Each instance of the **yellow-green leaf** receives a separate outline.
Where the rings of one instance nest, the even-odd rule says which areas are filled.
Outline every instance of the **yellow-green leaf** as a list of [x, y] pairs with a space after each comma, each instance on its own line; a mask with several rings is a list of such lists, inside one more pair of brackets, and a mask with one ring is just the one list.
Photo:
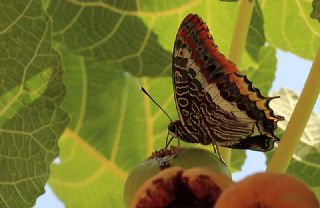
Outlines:
[[265, 46], [265, 47], [260, 48], [257, 55], [257, 63], [253, 65], [243, 72], [243, 73], [247, 75], [249, 79], [253, 83], [254, 87], [258, 88], [264, 96], [267, 96], [270, 89], [272, 85], [272, 83], [275, 77], [276, 66], [277, 62], [276, 57], [276, 51], [273, 47], [269, 46]]
[[312, 10], [311, 1], [293, 0], [295, 1], [285, 0], [272, 1], [266, 0], [261, 0], [260, 5], [264, 16], [265, 34], [267, 41], [271, 46], [293, 53], [303, 58], [313, 60], [319, 47], [320, 37], [320, 26], [318, 22], [313, 20], [310, 16], [311, 10]]
[[174, 118], [174, 111], [173, 94], [163, 93], [171, 91], [171, 78], [144, 79], [138, 79], [129, 74], [122, 71], [119, 65], [106, 62], [97, 62], [73, 55], [60, 47], [64, 58], [62, 63], [66, 69], [65, 76], [65, 81], [68, 87], [69, 95], [63, 105], [72, 114], [72, 121], [60, 141], [61, 152], [60, 157], [61, 163], [53, 165], [50, 184], [58, 196], [69, 207], [95, 207], [123, 207], [122, 193], [124, 183], [129, 171], [146, 158], [156, 149], [164, 147], [168, 120], [159, 109], [152, 104], [150, 100], [140, 90], [141, 85], [145, 87]]
[[260, 49], [264, 46], [265, 42], [264, 27], [264, 21], [262, 12], [258, 1], [255, 1], [254, 7], [252, 15], [250, 22], [247, 38], [246, 45], [246, 49], [249, 54], [253, 59], [253, 60], [257, 61]]

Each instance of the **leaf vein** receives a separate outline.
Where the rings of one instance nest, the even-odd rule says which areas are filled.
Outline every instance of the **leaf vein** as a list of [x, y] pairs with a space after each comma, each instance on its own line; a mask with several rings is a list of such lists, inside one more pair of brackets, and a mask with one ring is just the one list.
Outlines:
[[301, 16], [303, 19], [306, 25], [314, 35], [319, 36], [320, 36], [320, 35], [313, 27], [308, 20], [308, 18], [311, 19], [308, 17], [306, 17], [306, 15], [302, 8], [301, 3], [299, 1], [295, 0], [297, 6], [299, 11], [300, 11]]
[[24, 85], [26, 77], [27, 72], [29, 67], [33, 62], [35, 58], [36, 58], [41, 45], [43, 44], [41, 43], [45, 40], [46, 34], [48, 30], [48, 22], [40, 40], [39, 39], [39, 43], [36, 48], [34, 54], [30, 60], [25, 66], [23, 72], [20, 89], [19, 90], [17, 94], [1, 109], [0, 113], [0, 117], [2, 117], [5, 112], [9, 109], [11, 105], [17, 101], [23, 92]]
[[80, 7], [79, 11], [75, 14], [71, 21], [66, 25], [65, 26], [65, 27], [60, 30], [56, 32], [53, 32], [52, 35], [53, 36], [59, 35], [64, 33], [70, 28], [71, 28], [80, 16], [82, 12], [84, 9], [84, 7]]
[[283, 2], [284, 6], [283, 4], [283, 9], [281, 23], [281, 33], [290, 51], [294, 51], [290, 43], [290, 42], [287, 37], [286, 32], [284, 29], [286, 28], [285, 25], [285, 23], [287, 19], [286, 16], [287, 18], [287, 9], [286, 11], [287, 5], [286, 6], [287, 0], [284, 0]]
[[295, 154], [293, 156], [294, 159], [304, 164], [315, 168], [320, 169], [320, 165], [312, 162], [307, 161]]
[[109, 170], [115, 175], [124, 181], [125, 181], [127, 177], [127, 173], [123, 170], [116, 164], [107, 159], [105, 156], [100, 153], [86, 142], [77, 134], [74, 133], [71, 129], [67, 128], [64, 133], [65, 136], [70, 137], [73, 141], [81, 146], [86, 153], [87, 153], [102, 164], [103, 165], [104, 165], [107, 170]]
[[94, 44], [80, 48], [76, 49], [75, 52], [79, 53], [84, 51], [87, 50], [92, 50], [102, 44], [106, 42], [113, 37], [113, 36], [120, 26], [124, 18], [124, 15], [122, 15], [117, 22], [114, 27], [109, 34], [104, 37], [100, 40], [99, 41], [95, 41]]
[[26, 6], [19, 16], [10, 24], [5, 28], [1, 31], [0, 30], [0, 34], [3, 34], [7, 32], [21, 19], [29, 8], [32, 2], [32, 0], [29, 0], [28, 4]]
[[117, 152], [119, 147], [121, 135], [125, 118], [125, 114], [128, 101], [128, 93], [129, 89], [128, 82], [127, 82], [122, 94], [122, 102], [120, 108], [120, 112], [119, 119], [115, 135], [112, 151], [111, 156], [111, 162], [114, 162], [116, 157]]
[[194, 0], [190, 0], [189, 3], [183, 4], [182, 6], [164, 11], [158, 12], [152, 12], [136, 11], [132, 11], [120, 9], [113, 6], [104, 2], [84, 2], [77, 0], [67, 0], [70, 2], [77, 5], [85, 7], [99, 7], [107, 9], [113, 12], [125, 15], [132, 16], [150, 16], [154, 17], [159, 16], [167, 16], [178, 13], [182, 10], [186, 10], [200, 3], [202, 1]]
[[97, 179], [104, 173], [105, 173], [106, 169], [104, 166], [102, 166], [94, 172], [88, 177], [83, 180], [79, 181], [66, 181], [54, 178], [51, 178], [50, 182], [53, 184], [67, 187], [76, 188], [81, 188], [91, 183]]
[[85, 64], [84, 59], [82, 56], [80, 59], [80, 69], [82, 84], [82, 93], [80, 106], [80, 110], [78, 120], [74, 130], [76, 134], [79, 132], [82, 126], [85, 113], [86, 109], [87, 95], [87, 77]]

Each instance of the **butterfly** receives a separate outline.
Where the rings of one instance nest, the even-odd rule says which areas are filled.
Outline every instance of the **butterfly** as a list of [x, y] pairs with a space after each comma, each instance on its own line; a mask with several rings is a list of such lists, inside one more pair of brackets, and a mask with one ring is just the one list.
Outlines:
[[172, 60], [172, 71], [173, 85], [175, 101], [179, 119], [169, 124], [168, 127], [169, 134], [174, 138], [178, 138], [186, 142], [193, 143], [200, 143], [204, 145], [210, 144], [239, 149], [249, 149], [259, 151], [268, 151], [274, 148], [274, 142], [279, 140], [274, 133], [277, 127], [277, 122], [285, 118], [281, 116], [275, 115], [269, 104], [270, 100], [279, 97], [264, 97], [257, 88], [254, 88], [251, 81], [237, 69], [235, 65], [219, 52], [218, 48], [209, 32], [208, 27], [198, 15], [189, 14], [182, 22], [178, 31], [174, 45]]

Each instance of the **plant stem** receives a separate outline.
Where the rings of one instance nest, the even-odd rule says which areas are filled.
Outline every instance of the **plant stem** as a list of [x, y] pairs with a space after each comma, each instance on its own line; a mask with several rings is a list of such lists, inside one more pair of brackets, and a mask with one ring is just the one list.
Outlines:
[[291, 159], [299, 143], [302, 134], [315, 104], [318, 96], [320, 92], [320, 83], [319, 79], [320, 75], [320, 47], [311, 69], [301, 94], [292, 114], [291, 118], [284, 133], [283, 134], [282, 138], [269, 163], [267, 169], [268, 172], [286, 172], [289, 165]]
[[[253, 0], [250, 4], [247, 0], [241, 0], [239, 8], [234, 31], [232, 39], [231, 46], [229, 53], [229, 59], [237, 65], [240, 66], [243, 53], [245, 49], [245, 45], [246, 43], [249, 26], [253, 10], [254, 5], [254, 1]], [[231, 156], [231, 149], [220, 147], [219, 149], [222, 157], [228, 166], [229, 164], [230, 166]]]
[[244, 52], [246, 43], [249, 26], [254, 6], [254, 4], [255, 0], [250, 3], [246, 0], [241, 0], [239, 8], [238, 14], [234, 31], [232, 39], [231, 46], [229, 53], [229, 59], [233, 62], [238, 66], [240, 66], [243, 53]]

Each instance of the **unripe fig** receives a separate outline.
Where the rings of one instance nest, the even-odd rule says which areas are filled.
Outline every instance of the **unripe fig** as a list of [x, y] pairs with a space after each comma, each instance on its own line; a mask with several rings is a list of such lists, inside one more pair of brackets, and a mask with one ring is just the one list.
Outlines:
[[184, 148], [172, 147], [169, 149], [164, 149], [154, 152], [148, 159], [143, 162], [136, 168], [132, 172], [129, 176], [126, 182], [124, 192], [124, 197], [125, 203], [127, 207], [131, 207], [132, 202], [135, 195], [138, 189], [150, 178], [154, 176], [158, 173], [170, 167], [180, 167], [184, 169], [189, 169], [195, 167], [201, 167], [213, 172], [224, 175], [229, 178], [232, 176], [230, 172], [223, 162], [221, 162], [220, 158], [215, 155], [210, 151], [198, 148]]
[[248, 177], [241, 181], [231, 186], [225, 191], [222, 193], [217, 202], [215, 208], [286, 208], [319, 208], [319, 203], [316, 198], [314, 193], [310, 190], [306, 184], [292, 176], [286, 174], [274, 173], [259, 173]]

